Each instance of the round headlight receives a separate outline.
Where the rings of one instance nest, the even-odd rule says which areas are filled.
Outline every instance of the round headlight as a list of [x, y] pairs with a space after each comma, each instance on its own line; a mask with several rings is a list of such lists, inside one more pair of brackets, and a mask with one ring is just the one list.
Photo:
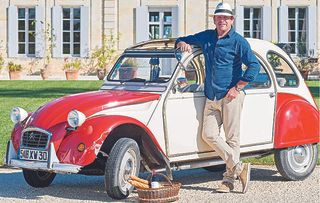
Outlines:
[[11, 112], [10, 119], [11, 117], [12, 122], [16, 123], [20, 122], [24, 120], [28, 117], [28, 115], [27, 111], [26, 111], [23, 109], [19, 107], [16, 107], [12, 109]]
[[82, 125], [86, 119], [86, 117], [82, 112], [75, 110], [73, 110], [68, 113], [68, 115], [67, 120], [69, 125], [74, 128], [78, 127]]

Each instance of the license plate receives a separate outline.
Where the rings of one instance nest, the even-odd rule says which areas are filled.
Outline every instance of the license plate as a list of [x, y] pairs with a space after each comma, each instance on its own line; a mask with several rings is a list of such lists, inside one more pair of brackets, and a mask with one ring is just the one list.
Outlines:
[[48, 159], [48, 152], [46, 151], [35, 150], [27, 149], [20, 149], [20, 159], [28, 160], [43, 161], [47, 161]]

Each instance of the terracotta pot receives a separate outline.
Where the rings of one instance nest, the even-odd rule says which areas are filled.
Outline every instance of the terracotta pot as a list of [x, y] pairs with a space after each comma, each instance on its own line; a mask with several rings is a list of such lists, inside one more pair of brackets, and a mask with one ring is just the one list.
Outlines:
[[121, 69], [119, 71], [119, 79], [131, 79], [136, 77], [137, 73], [136, 69], [131, 67], [121, 67]]
[[67, 81], [68, 80], [78, 80], [78, 75], [79, 75], [78, 71], [65, 71]]
[[306, 80], [308, 79], [309, 71], [310, 70], [300, 70], [300, 72], [303, 78]]
[[196, 80], [196, 76], [195, 71], [185, 71], [185, 76], [187, 79], [188, 80]]
[[103, 80], [105, 78], [106, 74], [106, 70], [100, 69], [98, 69], [97, 72], [97, 76], [99, 80]]
[[21, 71], [9, 71], [9, 74], [10, 80], [20, 80], [21, 78]]

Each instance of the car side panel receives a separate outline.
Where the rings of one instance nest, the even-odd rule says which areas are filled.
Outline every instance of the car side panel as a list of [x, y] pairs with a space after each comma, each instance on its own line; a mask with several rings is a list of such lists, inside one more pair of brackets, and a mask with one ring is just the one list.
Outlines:
[[275, 128], [274, 147], [277, 148], [286, 148], [288, 147], [319, 142], [319, 111], [315, 108], [307, 101], [301, 97], [296, 95], [285, 93], [277, 93], [276, 116]]
[[[150, 137], [157, 147], [159, 151], [163, 153], [162, 150], [151, 131], [141, 122], [132, 118], [124, 116], [102, 116], [98, 117], [94, 117], [86, 121], [84, 125], [81, 126], [76, 130], [69, 133], [62, 142], [57, 152], [57, 156], [61, 163], [65, 163], [78, 165], [82, 166], [86, 166], [94, 161], [104, 141], [113, 129], [123, 124], [134, 124], [144, 129]], [[86, 147], [85, 148], [84, 152], [78, 152], [77, 147], [80, 143], [84, 143]]]

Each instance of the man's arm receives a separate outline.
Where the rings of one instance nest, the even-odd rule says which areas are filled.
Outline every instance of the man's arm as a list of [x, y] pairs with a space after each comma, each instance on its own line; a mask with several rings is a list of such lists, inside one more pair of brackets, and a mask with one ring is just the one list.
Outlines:
[[250, 46], [248, 42], [244, 39], [240, 46], [240, 50], [239, 50], [242, 61], [247, 67], [247, 68], [240, 80], [236, 85], [229, 90], [226, 96], [229, 100], [233, 100], [240, 92], [249, 82], [253, 81], [258, 74], [260, 70], [260, 65], [256, 57], [252, 51]]
[[240, 54], [242, 61], [242, 63], [246, 65], [247, 67], [242, 77], [241, 76], [241, 81], [247, 82], [248, 83], [254, 80], [258, 74], [260, 70], [260, 64], [253, 52], [248, 42], [244, 38], [244, 42], [240, 45]]
[[181, 51], [186, 52], [184, 51], [191, 52], [192, 50], [191, 45], [194, 45], [201, 46], [201, 38], [203, 37], [203, 33], [205, 32], [202, 32], [191, 35], [185, 37], [181, 37], [176, 40], [175, 45], [176, 48], [180, 48]]

